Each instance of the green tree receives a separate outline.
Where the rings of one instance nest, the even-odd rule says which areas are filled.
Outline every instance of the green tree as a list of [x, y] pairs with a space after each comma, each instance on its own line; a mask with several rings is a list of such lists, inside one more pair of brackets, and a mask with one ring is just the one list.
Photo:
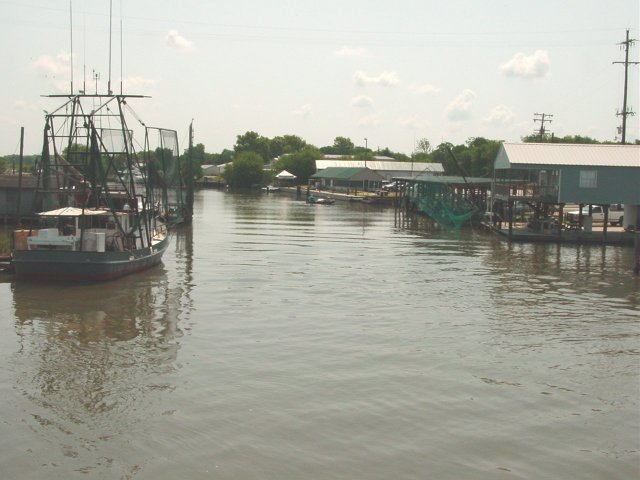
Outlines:
[[[20, 161], [18, 155], [13, 154], [1, 157], [0, 159], [4, 160], [6, 164], [8, 169], [17, 173], [19, 170]], [[39, 157], [36, 155], [23, 155], [23, 172], [30, 172], [34, 171], [37, 161]]]
[[253, 131], [249, 131], [244, 134], [237, 136], [236, 144], [234, 146], [234, 150], [236, 154], [244, 152], [253, 152], [259, 155], [263, 159], [263, 163], [271, 159], [271, 155], [270, 148], [271, 140], [265, 137], [260, 136], [259, 134]]
[[334, 141], [331, 153], [338, 155], [354, 155], [355, 144], [348, 138], [339, 136], [334, 139]]
[[417, 140], [416, 147], [416, 154], [420, 153], [425, 154], [430, 154], [432, 150], [432, 147], [428, 139], [424, 138]]
[[[603, 143], [599, 141], [587, 136], [573, 135], [569, 135], [562, 137], [556, 137], [552, 135], [545, 135], [541, 143], [557, 143], [580, 144], [596, 144]], [[521, 138], [524, 143], [540, 143], [540, 134], [532, 134]], [[608, 143], [610, 142], [603, 142]]]
[[[386, 156], [394, 159], [398, 161], [409, 161], [410, 157], [403, 153], [399, 152], [395, 152], [391, 150], [387, 147], [383, 148], [385, 149], [378, 150], [375, 154], [376, 155]], [[374, 155], [373, 153], [372, 156]]]
[[442, 143], [431, 152], [431, 162], [441, 163], [446, 173], [452, 175], [490, 177], [493, 170], [493, 166], [501, 141], [489, 140], [482, 137], [470, 138], [464, 145], [454, 145], [450, 143]]
[[234, 157], [234, 150], [224, 149], [223, 150], [220, 154], [220, 162], [221, 164], [228, 163], [232, 162]]
[[[192, 156], [194, 164], [200, 166], [205, 165], [209, 165], [214, 163], [214, 155], [205, 151], [205, 147], [203, 143], [199, 143], [195, 145], [194, 144], [193, 149]], [[188, 155], [188, 147], [184, 153]]]
[[431, 152], [430, 157], [431, 162], [443, 164], [442, 165], [446, 174], [451, 175], [458, 174], [458, 170], [449, 152], [449, 148], [453, 148], [453, 144], [446, 142], [440, 144]]
[[217, 153], [211, 154], [211, 163], [215, 165], [219, 165], [232, 162], [235, 154], [233, 150], [223, 149], [221, 153]]
[[[188, 149], [179, 157], [181, 177], [186, 186], [187, 182], [187, 178], [189, 170], [188, 166], [189, 158], [189, 153]], [[198, 159], [195, 154], [195, 145], [194, 150], [192, 158], [192, 166], [191, 170], [193, 174], [193, 179], [195, 180], [203, 176], [202, 165]]]
[[297, 183], [307, 183], [308, 178], [316, 172], [315, 161], [322, 157], [322, 153], [315, 147], [308, 146], [302, 150], [289, 154], [280, 157], [273, 167], [273, 171], [274, 175], [283, 170], [285, 170], [297, 176]]
[[237, 155], [232, 164], [225, 169], [223, 176], [227, 183], [235, 187], [249, 187], [262, 183], [264, 162], [259, 154], [249, 151], [244, 151]]
[[272, 157], [276, 158], [282, 155], [296, 152], [305, 148], [307, 144], [303, 139], [295, 135], [286, 135], [282, 136], [278, 136], [273, 138], [270, 145], [271, 148], [270, 152]]

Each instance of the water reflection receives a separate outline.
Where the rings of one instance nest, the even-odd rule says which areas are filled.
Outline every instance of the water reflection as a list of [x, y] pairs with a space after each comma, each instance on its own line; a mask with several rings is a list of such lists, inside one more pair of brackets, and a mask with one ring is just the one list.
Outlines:
[[69, 410], [69, 415], [78, 415], [77, 406], [89, 414], [104, 410], [105, 406], [119, 409], [117, 404], [133, 402], [132, 390], [138, 390], [142, 379], [158, 370], [170, 369], [177, 356], [178, 346], [175, 340], [180, 335], [175, 316], [170, 315], [167, 303], [169, 291], [166, 287], [164, 272], [154, 272], [145, 277], [145, 281], [132, 281], [124, 289], [116, 284], [80, 286], [70, 285], [63, 287], [43, 284], [13, 283], [12, 288], [16, 322], [16, 332], [19, 338], [20, 349], [14, 360], [19, 369], [24, 369], [18, 377], [25, 394], [54, 409]]
[[[172, 375], [176, 370], [182, 330], [180, 323], [190, 315], [191, 302], [193, 248], [191, 229], [183, 229], [174, 235], [175, 250], [165, 253], [165, 265], [113, 282], [86, 285], [15, 282], [11, 285], [18, 349], [10, 358], [10, 367], [15, 377], [14, 389], [26, 400], [21, 406], [23, 419], [31, 430], [61, 446], [61, 450], [39, 451], [54, 465], [64, 456], [67, 463], [78, 457], [78, 470], [84, 473], [108, 464], [92, 454], [99, 443], [119, 439], [166, 412], [163, 403], [175, 388]], [[130, 464], [131, 472], [138, 467]], [[37, 444], [30, 447], [39, 450]]]
[[540, 243], [526, 244], [506, 242], [495, 240], [489, 243], [490, 247], [486, 262], [489, 266], [506, 275], [518, 276], [530, 283], [541, 280], [552, 288], [553, 286], [564, 287], [568, 285], [577, 292], [597, 294], [602, 292], [602, 288], [613, 287], [606, 293], [627, 298], [637, 306], [639, 281], [632, 275], [633, 257], [633, 249], [625, 247], [582, 245], [564, 245]]
[[486, 308], [487, 316], [495, 321], [494, 326], [503, 333], [528, 338], [521, 348], [529, 348], [549, 342], [599, 342], [603, 344], [614, 343], [620, 352], [632, 352], [636, 349], [630, 342], [624, 343], [630, 329], [640, 318], [640, 281], [633, 276], [629, 267], [633, 259], [633, 249], [621, 247], [577, 246], [542, 244], [511, 244], [497, 241], [492, 244], [485, 262], [495, 274], [486, 278], [491, 306]]

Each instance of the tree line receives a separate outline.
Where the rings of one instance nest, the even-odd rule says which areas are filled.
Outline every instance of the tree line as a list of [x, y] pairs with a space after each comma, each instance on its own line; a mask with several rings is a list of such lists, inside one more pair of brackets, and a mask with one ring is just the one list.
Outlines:
[[[201, 143], [194, 145], [191, 154], [196, 178], [202, 176], [202, 165], [230, 164], [225, 168], [224, 181], [233, 186], [246, 187], [273, 182], [273, 176], [282, 170], [286, 170], [295, 175], [299, 183], [305, 184], [310, 176], [315, 173], [315, 161], [328, 154], [349, 156], [355, 159], [372, 159], [374, 155], [390, 157], [398, 161], [409, 161], [442, 164], [445, 174], [472, 177], [491, 177], [493, 168], [493, 164], [502, 140], [493, 140], [480, 137], [472, 137], [462, 144], [455, 145], [445, 142], [433, 147], [427, 138], [419, 139], [411, 156], [385, 148], [374, 151], [363, 146], [355, 144], [349, 137], [337, 136], [331, 145], [319, 147], [310, 144], [297, 135], [286, 135], [267, 138], [251, 130], [237, 136], [233, 149], [224, 149], [219, 153], [206, 152], [205, 145]], [[546, 136], [541, 140], [539, 135], [534, 134], [520, 138], [524, 142], [592, 144], [605, 143], [586, 136], [572, 135], [561, 137]], [[0, 173], [10, 173], [18, 169], [18, 155], [0, 156]], [[39, 155], [29, 155], [23, 157], [23, 171], [34, 171]], [[182, 173], [186, 172], [185, 164], [189, 156], [188, 148], [179, 158]], [[267, 165], [271, 165], [271, 169], [265, 169]]]
[[[456, 145], [445, 142], [433, 147], [427, 138], [419, 139], [411, 156], [385, 148], [374, 151], [354, 144], [349, 137], [337, 136], [332, 145], [317, 147], [309, 144], [300, 137], [293, 135], [278, 136], [270, 139], [250, 130], [246, 134], [238, 135], [233, 150], [225, 150], [218, 156], [209, 157], [214, 164], [233, 162], [225, 171], [225, 181], [231, 185], [248, 187], [252, 185], [271, 182], [275, 174], [282, 170], [286, 170], [295, 175], [299, 183], [305, 184], [309, 177], [315, 173], [315, 160], [321, 159], [326, 154], [332, 154], [350, 156], [355, 159], [370, 159], [375, 155], [391, 157], [398, 161], [409, 161], [442, 164], [445, 174], [470, 177], [492, 177], [493, 165], [502, 141], [476, 137], [469, 138], [465, 143]], [[521, 137], [523, 143], [551, 143], [596, 144], [614, 142], [601, 142], [588, 136], [572, 135], [561, 137], [546, 135], [542, 138], [537, 134]], [[265, 172], [264, 167], [273, 160], [272, 168]], [[199, 145], [203, 152], [205, 146]]]

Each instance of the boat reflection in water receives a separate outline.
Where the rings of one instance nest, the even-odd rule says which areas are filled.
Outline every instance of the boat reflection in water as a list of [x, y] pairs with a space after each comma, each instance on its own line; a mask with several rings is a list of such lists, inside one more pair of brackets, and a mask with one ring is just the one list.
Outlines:
[[14, 388], [23, 399], [17, 407], [16, 418], [39, 435], [29, 435], [19, 450], [35, 452], [37, 466], [60, 465], [86, 473], [90, 471], [114, 472], [113, 461], [125, 463], [115, 468], [128, 476], [140, 468], [127, 446], [131, 436], [140, 435], [154, 418], [167, 413], [161, 403], [174, 389], [173, 383], [167, 380], [175, 370], [182, 332], [178, 326], [186, 295], [181, 282], [172, 287], [165, 269], [160, 266], [142, 274], [124, 278], [115, 283], [82, 285], [73, 284], [53, 285], [38, 283], [14, 282], [12, 288], [16, 331], [20, 348], [12, 356], [11, 369], [15, 376]]

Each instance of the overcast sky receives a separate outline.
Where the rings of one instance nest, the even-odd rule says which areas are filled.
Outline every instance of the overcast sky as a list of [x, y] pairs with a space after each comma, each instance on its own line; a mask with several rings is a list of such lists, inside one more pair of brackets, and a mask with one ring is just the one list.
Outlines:
[[[233, 147], [237, 135], [252, 130], [266, 137], [294, 134], [319, 147], [332, 144], [336, 136], [347, 136], [357, 145], [381, 148], [411, 154], [416, 139], [426, 138], [435, 146], [442, 142], [461, 143], [474, 136], [515, 142], [541, 125], [534, 122], [534, 113], [554, 115], [547, 126], [556, 136], [587, 135], [602, 141], [616, 140], [623, 100], [624, 66], [612, 62], [625, 60], [620, 44], [629, 28], [631, 39], [639, 39], [640, 8], [638, 0], [476, 0], [337, 0], [215, 0], [113, 0], [111, 75], [112, 88], [117, 92], [122, 78], [125, 93], [146, 94], [153, 98], [129, 102], [145, 123], [177, 129], [182, 149], [186, 148], [188, 125], [193, 118], [196, 143], [203, 143], [209, 153]], [[57, 102], [40, 95], [70, 91], [72, 30], [74, 87], [95, 91], [92, 71], [100, 72], [99, 91], [104, 93], [109, 71], [109, 0], [83, 0], [57, 0], [0, 0], [3, 72], [1, 76], [0, 155], [18, 153], [20, 127], [25, 126], [25, 154], [41, 153], [43, 110], [52, 110]], [[628, 105], [639, 112], [640, 65], [629, 68]], [[633, 116], [627, 123], [627, 142], [639, 138], [639, 116]], [[630, 49], [630, 60], [639, 61], [640, 43]]]

